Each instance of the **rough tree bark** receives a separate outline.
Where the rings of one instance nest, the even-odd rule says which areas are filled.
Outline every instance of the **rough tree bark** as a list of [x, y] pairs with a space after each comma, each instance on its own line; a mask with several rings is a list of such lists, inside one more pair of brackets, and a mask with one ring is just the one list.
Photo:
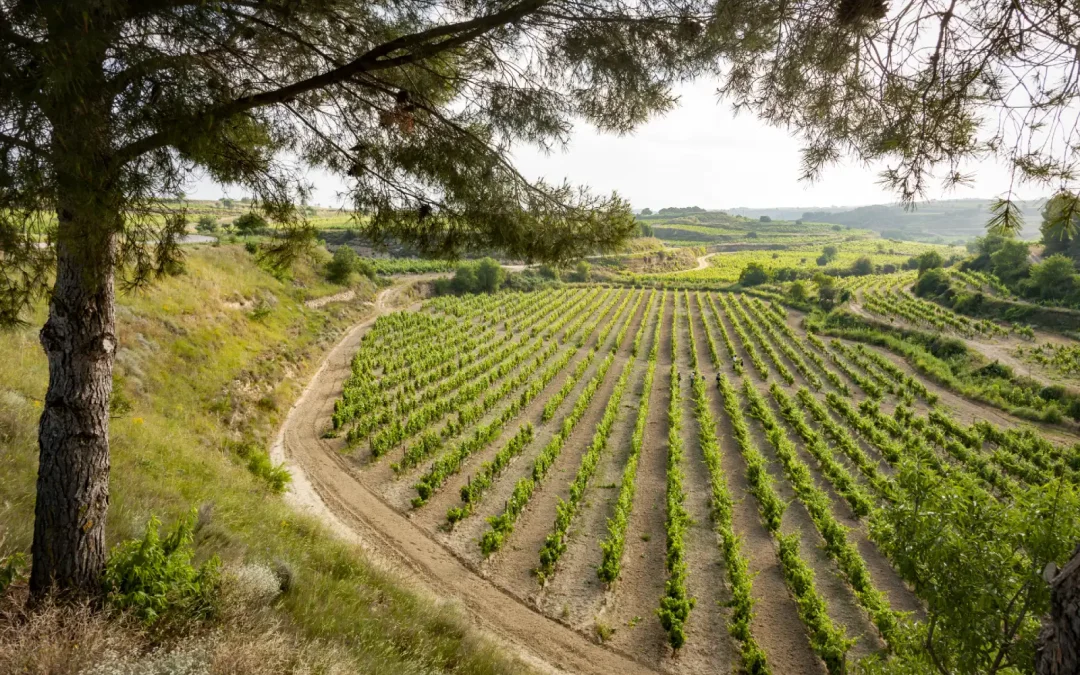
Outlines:
[[[57, 275], [48, 319], [39, 336], [48, 358], [50, 378], [39, 428], [39, 464], [30, 586], [33, 598], [41, 598], [55, 590], [63, 594], [92, 594], [98, 590], [105, 561], [105, 522], [109, 499], [109, 403], [112, 391], [112, 370], [116, 345], [114, 300], [115, 292], [111, 260], [89, 266], [77, 236], [74, 242], [61, 234], [57, 247]], [[79, 224], [70, 212], [60, 209], [60, 230], [76, 236]]]
[[1051, 582], [1051, 612], [1044, 620], [1037, 644], [1036, 661], [1036, 671], [1038, 675], [1075, 675], [1080, 672], [1080, 545], [1078, 545], [1071, 560], [1058, 573]]

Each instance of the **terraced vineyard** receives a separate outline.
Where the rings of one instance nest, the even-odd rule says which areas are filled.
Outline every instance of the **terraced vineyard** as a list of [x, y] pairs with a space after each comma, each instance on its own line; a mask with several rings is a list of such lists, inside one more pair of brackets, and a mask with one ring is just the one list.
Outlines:
[[1008, 331], [991, 321], [974, 319], [952, 311], [930, 301], [914, 296], [909, 289], [917, 276], [915, 272], [889, 275], [870, 275], [847, 282], [846, 288], [856, 294], [863, 308], [879, 317], [891, 320], [899, 319], [915, 327], [932, 330], [953, 332], [967, 338], [1007, 335]]
[[[755, 297], [690, 291], [579, 287], [429, 300], [419, 311], [382, 316], [364, 337], [328, 427], [353, 474], [486, 580], [521, 600], [521, 612], [539, 612], [652, 668], [671, 672], [842, 673], [864, 658], [884, 668], [930, 673], [935, 659], [954, 672], [989, 672], [995, 659], [1021, 673], [1044, 596], [1031, 594], [1030, 611], [990, 600], [1008, 591], [1027, 600], [1047, 561], [1066, 558], [1080, 532], [1075, 488], [1080, 478], [1080, 446], [1054, 444], [1029, 431], [1002, 428], [940, 406], [938, 390], [893, 356], [867, 346], [805, 334], [798, 316]], [[931, 325], [939, 317], [893, 288], [862, 288], [866, 309], [875, 301]], [[974, 574], [967, 561], [993, 559], [998, 578]], [[973, 658], [959, 642], [976, 630], [982, 643]]]

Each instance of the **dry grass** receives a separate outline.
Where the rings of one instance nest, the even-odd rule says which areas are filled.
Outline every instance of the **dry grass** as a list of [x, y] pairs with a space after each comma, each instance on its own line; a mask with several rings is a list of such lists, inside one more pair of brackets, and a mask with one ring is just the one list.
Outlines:
[[347, 650], [321, 639], [306, 639], [289, 628], [272, 606], [280, 590], [278, 576], [266, 566], [249, 565], [227, 570], [224, 578], [222, 617], [212, 625], [174, 626], [166, 632], [148, 632], [136, 621], [94, 610], [88, 604], [71, 605], [47, 604], [32, 611], [25, 610], [26, 586], [14, 586], [0, 602], [0, 673], [38, 673], [54, 675], [255, 675], [285, 673], [358, 673], [362, 667]]

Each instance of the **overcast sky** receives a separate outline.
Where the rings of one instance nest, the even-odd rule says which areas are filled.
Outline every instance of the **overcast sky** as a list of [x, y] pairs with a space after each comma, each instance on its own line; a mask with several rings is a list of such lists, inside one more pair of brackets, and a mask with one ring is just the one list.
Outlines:
[[[769, 127], [746, 113], [734, 117], [729, 104], [717, 102], [714, 83], [702, 81], [679, 89], [680, 105], [663, 117], [652, 120], [627, 137], [600, 133], [582, 124], [577, 128], [568, 149], [546, 155], [530, 147], [517, 148], [514, 161], [526, 177], [589, 185], [597, 192], [617, 191], [637, 209], [671, 206], [696, 206], [719, 209], [741, 207], [852, 206], [895, 202], [895, 196], [877, 185], [879, 167], [866, 167], [850, 161], [830, 168], [816, 184], [799, 182], [800, 142], [783, 129]], [[1008, 174], [1000, 164], [986, 163], [974, 168], [974, 187], [936, 193], [930, 198], [996, 197], [1008, 189]], [[344, 184], [338, 177], [313, 171], [308, 178], [316, 185], [314, 203], [337, 207]], [[223, 196], [222, 188], [205, 179], [192, 186], [188, 197], [214, 199]], [[1017, 190], [1020, 198], [1039, 198], [1047, 195], [1049, 190], [1029, 187]], [[228, 196], [243, 196], [233, 188]]]

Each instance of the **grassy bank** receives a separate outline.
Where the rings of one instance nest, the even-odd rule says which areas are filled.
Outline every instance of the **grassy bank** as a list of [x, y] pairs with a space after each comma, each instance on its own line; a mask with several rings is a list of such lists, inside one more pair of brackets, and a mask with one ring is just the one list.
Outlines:
[[[355, 300], [310, 310], [305, 299], [341, 290], [322, 281], [311, 260], [300, 263], [290, 279], [279, 280], [258, 268], [240, 245], [191, 250], [184, 275], [163, 280], [145, 292], [121, 296], [118, 305], [118, 349], [112, 443], [111, 504], [108, 527], [109, 544], [140, 535], [152, 513], [168, 523], [197, 506], [203, 511], [195, 542], [198, 559], [219, 555], [227, 567], [287, 568], [290, 586], [245, 623], [234, 616], [227, 630], [239, 647], [266, 632], [267, 639], [291, 646], [283, 652], [315, 654], [305, 662], [279, 668], [375, 673], [506, 672], [521, 668], [474, 635], [452, 608], [412, 591], [365, 561], [359, 550], [333, 539], [315, 520], [292, 511], [277, 494], [284, 475], [269, 463], [266, 450], [277, 426], [325, 351], [362, 315], [374, 289], [362, 281]], [[42, 306], [24, 329], [0, 335], [0, 458], [0, 556], [29, 551], [32, 534], [37, 422], [47, 383], [47, 365], [36, 335], [46, 315]], [[89, 654], [76, 633], [57, 634], [41, 632], [50, 645], [22, 644], [22, 653], [76, 665]], [[251, 667], [213, 665], [214, 672], [270, 672], [267, 659], [253, 658]], [[166, 637], [142, 638], [130, 643], [151, 650]], [[0, 639], [0, 664], [17, 650]]]

